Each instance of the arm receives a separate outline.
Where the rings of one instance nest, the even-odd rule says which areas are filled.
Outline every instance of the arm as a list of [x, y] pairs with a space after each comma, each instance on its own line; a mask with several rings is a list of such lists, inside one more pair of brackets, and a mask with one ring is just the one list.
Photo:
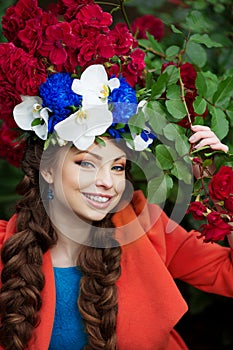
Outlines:
[[[198, 240], [199, 232], [195, 231], [188, 232], [180, 226], [176, 226], [172, 233], [165, 233], [166, 245], [166, 264], [169, 271], [173, 277], [184, 281], [204, 291], [218, 294], [233, 297], [233, 250], [214, 243], [204, 243], [202, 238]], [[168, 222], [168, 219], [163, 212], [163, 224], [165, 229]]]

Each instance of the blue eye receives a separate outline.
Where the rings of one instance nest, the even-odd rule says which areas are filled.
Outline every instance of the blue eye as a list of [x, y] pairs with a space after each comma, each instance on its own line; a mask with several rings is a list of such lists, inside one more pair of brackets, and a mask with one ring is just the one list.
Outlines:
[[112, 167], [112, 170], [118, 172], [123, 172], [125, 170], [125, 166], [123, 165], [116, 165]]
[[75, 163], [84, 168], [94, 168], [94, 165], [91, 163], [87, 161], [79, 161]]

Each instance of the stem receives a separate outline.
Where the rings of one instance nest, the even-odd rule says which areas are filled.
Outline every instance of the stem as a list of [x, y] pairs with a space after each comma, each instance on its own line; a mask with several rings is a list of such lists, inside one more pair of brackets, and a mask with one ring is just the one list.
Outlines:
[[187, 116], [191, 127], [192, 124], [191, 117], [191, 116], [189, 112], [187, 104], [185, 98], [185, 88], [181, 77], [180, 68], [179, 69], [179, 80], [181, 88], [181, 99], [185, 107], [186, 113], [187, 111]]
[[152, 53], [156, 55], [161, 57], [162, 58], [166, 58], [166, 56], [162, 53], [153, 49], [154, 48], [148, 47], [147, 46], [142, 44], [141, 42], [139, 45], [139, 46], [147, 50], [147, 51]]
[[107, 2], [103, 1], [96, 1], [94, 2], [100, 5], [108, 5], [113, 7], [114, 6], [119, 9], [120, 9], [120, 6], [118, 4], [114, 3]]
[[131, 33], [132, 31], [131, 26], [126, 12], [124, 4], [124, 0], [119, 0], [120, 6], [121, 11], [124, 19], [126, 23], [128, 28], [130, 31]]

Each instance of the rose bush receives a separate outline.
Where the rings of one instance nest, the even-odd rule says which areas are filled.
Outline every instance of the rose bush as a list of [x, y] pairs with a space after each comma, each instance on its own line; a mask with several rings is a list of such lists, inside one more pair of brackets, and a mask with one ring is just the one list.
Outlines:
[[[138, 101], [146, 100], [148, 105], [140, 110], [140, 119], [135, 116], [129, 126], [131, 133], [138, 134], [134, 122], [149, 131], [149, 142], [153, 133], [153, 143], [151, 150], [156, 159], [155, 169], [159, 169], [161, 175], [156, 178], [152, 172], [148, 179], [147, 189], [149, 201], [160, 204], [167, 200], [170, 206], [176, 206], [177, 190], [181, 199], [187, 194], [182, 190], [182, 185], [193, 187], [191, 171], [192, 161], [200, 168], [201, 179], [194, 181], [193, 201], [188, 212], [193, 212], [196, 218], [205, 218], [207, 213], [197, 201], [208, 207], [203, 201], [209, 189], [208, 184], [213, 176], [206, 171], [214, 159], [217, 172], [223, 165], [233, 165], [231, 153], [227, 155], [217, 151], [189, 149], [190, 123], [208, 125], [223, 142], [227, 143], [232, 152], [230, 130], [233, 124], [232, 100], [233, 82], [232, 60], [233, 54], [231, 37], [226, 33], [230, 32], [230, 8], [227, 0], [223, 0], [221, 8], [199, 0], [191, 3], [187, 1], [166, 3], [166, 9], [172, 13], [170, 17], [163, 12], [163, 7], [155, 12], [152, 3], [147, 15], [144, 2], [137, 9], [138, 13], [130, 23], [127, 14], [130, 3], [123, 0], [118, 4], [113, 3], [110, 11], [91, 0], [59, 0], [57, 4], [44, 3], [44, 9], [40, 8], [36, 0], [20, 0], [13, 6], [8, 8], [3, 17], [3, 33], [12, 43], [0, 45], [0, 76], [5, 77], [2, 89], [9, 92], [7, 100], [2, 93], [1, 104], [2, 116], [6, 125], [13, 126], [10, 112], [19, 101], [22, 95], [36, 95], [39, 87], [45, 80], [48, 72], [69, 72], [80, 74], [75, 68], [84, 69], [92, 63], [99, 63], [104, 65], [110, 77], [123, 75], [132, 87], [136, 88]], [[225, 210], [231, 207], [231, 197], [225, 198], [226, 204]], [[138, 178], [138, 174], [134, 174], [144, 187], [145, 177]], [[220, 185], [216, 191], [218, 197]], [[27, 10], [32, 5], [33, 11]], [[153, 191], [159, 187], [160, 191]]]

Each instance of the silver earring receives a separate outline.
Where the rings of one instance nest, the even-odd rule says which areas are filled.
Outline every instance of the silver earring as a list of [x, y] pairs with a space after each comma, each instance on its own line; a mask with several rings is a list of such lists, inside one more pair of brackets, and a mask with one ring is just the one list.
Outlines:
[[48, 200], [53, 200], [54, 198], [54, 194], [53, 190], [49, 187], [48, 189], [47, 196]]

